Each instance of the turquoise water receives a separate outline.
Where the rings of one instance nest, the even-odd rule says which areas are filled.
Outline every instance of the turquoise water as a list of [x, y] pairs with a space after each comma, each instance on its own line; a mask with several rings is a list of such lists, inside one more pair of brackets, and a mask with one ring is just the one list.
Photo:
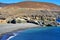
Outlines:
[[60, 27], [46, 27], [44, 28], [33, 28], [29, 29], [19, 32], [16, 33], [17, 35], [9, 40], [60, 40]]

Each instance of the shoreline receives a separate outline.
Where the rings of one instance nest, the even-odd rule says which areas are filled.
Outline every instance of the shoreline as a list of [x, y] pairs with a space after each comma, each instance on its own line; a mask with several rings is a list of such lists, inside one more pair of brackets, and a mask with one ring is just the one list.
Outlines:
[[[11, 36], [8, 37], [8, 40], [11, 36], [15, 36], [15, 34], [12, 33], [16, 33], [17, 32], [17, 33], [21, 31], [23, 31], [28, 29], [31, 29], [31, 28], [26, 28], [21, 30], [21, 29], [15, 30], [11, 32], [3, 33], [3, 34], [1, 34], [0, 39], [2, 39], [2, 37], [4, 37], [4, 35], [8, 34], [8, 35], [11, 35]], [[40, 27], [32, 27], [32, 28], [40, 28]], [[13, 35], [12, 35], [13, 34]]]
[[6, 33], [15, 32], [21, 30], [25, 30], [26, 29], [39, 27], [39, 25], [37, 25], [29, 23], [22, 23], [20, 24], [4, 24], [0, 25], [0, 36]]
[[[41, 28], [39, 27], [33, 27], [29, 28], [19, 29], [9, 32], [3, 34], [2, 33], [0, 37], [1, 37], [2, 40], [2, 37], [5, 37], [3, 36], [7, 34], [10, 35], [10, 33], [14, 34], [8, 37], [8, 40], [11, 36], [15, 36], [14, 33], [18, 33], [28, 29], [35, 28]], [[40, 27], [43, 28], [47, 28], [45, 27]], [[49, 27], [48, 26], [48, 28], [49, 28]]]

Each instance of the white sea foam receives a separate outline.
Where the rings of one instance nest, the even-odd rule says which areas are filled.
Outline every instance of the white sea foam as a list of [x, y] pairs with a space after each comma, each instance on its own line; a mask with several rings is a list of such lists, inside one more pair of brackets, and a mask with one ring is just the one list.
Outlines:
[[16, 33], [13, 33], [13, 36], [11, 36], [6, 40], [9, 40], [17, 35]]

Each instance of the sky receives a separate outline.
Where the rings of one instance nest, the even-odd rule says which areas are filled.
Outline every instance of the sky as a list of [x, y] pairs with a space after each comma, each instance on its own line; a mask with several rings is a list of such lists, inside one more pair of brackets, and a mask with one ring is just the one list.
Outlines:
[[59, 5], [60, 5], [60, 0], [0, 0], [0, 2], [5, 3], [14, 3], [26, 1], [33, 1], [42, 2], [46, 2], [53, 3]]

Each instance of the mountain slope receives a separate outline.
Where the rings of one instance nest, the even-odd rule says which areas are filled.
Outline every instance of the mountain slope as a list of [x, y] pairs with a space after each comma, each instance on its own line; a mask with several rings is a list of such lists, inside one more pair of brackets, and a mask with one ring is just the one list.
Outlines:
[[7, 6], [6, 8], [12, 7], [16, 6], [14, 7], [26, 8], [39, 8], [50, 9], [56, 9], [54, 8], [59, 9], [59, 6], [51, 3], [39, 2], [19, 2], [21, 3], [17, 3]]
[[4, 17], [14, 17], [26, 15], [26, 16], [29, 15], [56, 15], [60, 13], [60, 7], [57, 5], [51, 3], [39, 2], [19, 2], [21, 3], [17, 3], [9, 5], [5, 7], [4, 7], [0, 10], [2, 15], [4, 15]]
[[0, 7], [4, 7], [9, 5], [11, 4], [1, 3], [0, 2]]

